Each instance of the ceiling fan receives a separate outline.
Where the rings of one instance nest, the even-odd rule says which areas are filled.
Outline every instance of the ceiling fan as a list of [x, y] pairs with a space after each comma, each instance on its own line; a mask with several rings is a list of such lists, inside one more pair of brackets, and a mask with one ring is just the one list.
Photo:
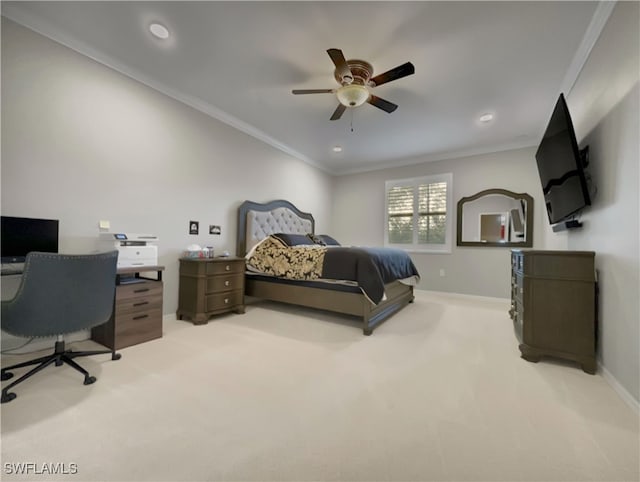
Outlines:
[[388, 113], [395, 111], [399, 107], [395, 104], [374, 95], [370, 93], [369, 89], [416, 73], [412, 62], [407, 62], [372, 78], [373, 70], [372, 65], [365, 61], [353, 59], [346, 61], [341, 49], [327, 49], [328, 53], [335, 66], [334, 77], [341, 87], [334, 89], [313, 89], [291, 90], [294, 95], [304, 94], [335, 93], [339, 103], [330, 120], [339, 120], [347, 107], [358, 107], [366, 102]]

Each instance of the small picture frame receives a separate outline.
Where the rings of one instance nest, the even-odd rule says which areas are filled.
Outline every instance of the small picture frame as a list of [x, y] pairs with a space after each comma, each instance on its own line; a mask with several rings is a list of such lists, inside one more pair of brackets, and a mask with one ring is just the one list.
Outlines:
[[217, 225], [210, 225], [209, 228], [209, 234], [214, 235], [220, 235], [221, 233], [221, 227]]
[[189, 224], [189, 234], [192, 235], [198, 235], [199, 233], [199, 222], [197, 221], [190, 221]]

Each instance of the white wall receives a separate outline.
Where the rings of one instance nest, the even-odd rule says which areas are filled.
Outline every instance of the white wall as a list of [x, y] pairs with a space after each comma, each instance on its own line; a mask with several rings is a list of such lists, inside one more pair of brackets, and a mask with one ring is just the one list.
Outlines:
[[[112, 230], [150, 233], [159, 236], [159, 263], [165, 266], [164, 313], [176, 312], [178, 291], [178, 258], [187, 245], [196, 243], [235, 253], [236, 207], [246, 199], [262, 202], [285, 197], [305, 211], [314, 212], [319, 231], [330, 231], [331, 179], [327, 174], [119, 73], [10, 21], [2, 18], [2, 215], [60, 219], [60, 249], [64, 252], [88, 252], [95, 248], [99, 220], [110, 220]], [[199, 220], [202, 236], [188, 236], [189, 220]], [[222, 236], [208, 236], [208, 224], [222, 225]]]
[[567, 233], [567, 248], [573, 250], [590, 250], [596, 252], [596, 266], [599, 276], [600, 300], [600, 356], [604, 367], [629, 393], [637, 403], [640, 398], [640, 198], [640, 4], [636, 2], [619, 2], [613, 12], [567, 100], [580, 146], [590, 145], [590, 169], [598, 191], [591, 208], [586, 210], [583, 217], [584, 228]]
[[[499, 247], [455, 247], [456, 204], [462, 198], [490, 188], [502, 188], [518, 193], [529, 193], [534, 199], [534, 248], [543, 249], [543, 226], [548, 224], [542, 198], [542, 191], [534, 158], [535, 148], [522, 149], [436, 162], [426, 162], [404, 167], [338, 177], [334, 182], [333, 213], [333, 227], [336, 238], [344, 244], [383, 245], [384, 237], [385, 181], [452, 172], [453, 176], [453, 245], [451, 254], [430, 254], [410, 253], [421, 275], [420, 289], [443, 291], [502, 298], [510, 297], [510, 249]], [[445, 277], [439, 276], [442, 268], [445, 272]]]

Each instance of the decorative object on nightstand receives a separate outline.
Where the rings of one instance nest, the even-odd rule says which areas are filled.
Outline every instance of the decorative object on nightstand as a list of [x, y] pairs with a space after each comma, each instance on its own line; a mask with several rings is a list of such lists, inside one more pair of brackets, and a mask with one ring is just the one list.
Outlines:
[[584, 371], [591, 374], [596, 373], [596, 281], [594, 261], [595, 253], [584, 251], [546, 251], [513, 249], [511, 253], [512, 270], [510, 315], [514, 323], [515, 332], [520, 343], [519, 348], [523, 359], [536, 363], [545, 356], [571, 360], [579, 363]]
[[[119, 349], [162, 337], [162, 321], [163, 287], [162, 276], [163, 266], [146, 266], [140, 267], [121, 268], [117, 270], [115, 305], [112, 318], [106, 323], [92, 329], [92, 340], [113, 349]], [[142, 273], [156, 272], [156, 279], [143, 277]]]
[[244, 297], [244, 282], [245, 262], [244, 258], [228, 257], [221, 257], [217, 258], [180, 258], [180, 264], [178, 309], [176, 315], [178, 319], [188, 318], [195, 324], [206, 324], [211, 316], [234, 311], [240, 314], [245, 312]]

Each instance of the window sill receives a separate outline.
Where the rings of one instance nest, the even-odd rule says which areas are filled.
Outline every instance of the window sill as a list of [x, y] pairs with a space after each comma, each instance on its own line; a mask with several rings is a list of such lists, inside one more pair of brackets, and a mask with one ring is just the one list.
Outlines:
[[452, 252], [451, 247], [448, 247], [440, 249], [432, 249], [426, 248], [422, 249], [413, 247], [407, 248], [402, 246], [394, 245], [385, 245], [385, 247], [393, 248], [402, 250], [408, 253], [417, 254], [451, 254]]

